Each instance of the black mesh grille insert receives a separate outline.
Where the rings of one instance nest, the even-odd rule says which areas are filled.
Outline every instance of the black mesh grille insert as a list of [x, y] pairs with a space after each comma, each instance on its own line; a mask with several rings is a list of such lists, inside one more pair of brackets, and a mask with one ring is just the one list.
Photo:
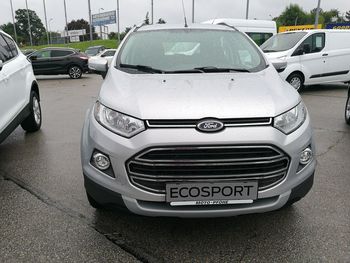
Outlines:
[[289, 157], [281, 151], [272, 146], [182, 146], [180, 147], [163, 147], [147, 149], [129, 160], [126, 164], [127, 171], [131, 182], [138, 187], [151, 192], [161, 193], [165, 193], [165, 184], [173, 182], [201, 182], [210, 181], [214, 182], [221, 181], [243, 181], [251, 180], [258, 181], [260, 191], [271, 187], [283, 181], [287, 173], [289, 165]]

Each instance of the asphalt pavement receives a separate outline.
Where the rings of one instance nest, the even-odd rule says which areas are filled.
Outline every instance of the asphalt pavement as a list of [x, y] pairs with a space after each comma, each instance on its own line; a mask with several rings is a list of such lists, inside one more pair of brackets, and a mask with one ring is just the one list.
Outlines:
[[20, 127], [0, 145], [0, 262], [7, 262], [222, 262], [350, 262], [350, 127], [344, 123], [344, 110], [347, 88], [344, 84], [309, 86], [302, 94], [311, 116], [316, 140], [318, 165], [313, 189], [305, 198], [288, 209], [268, 213], [227, 218], [204, 219], [152, 218], [138, 216], [116, 210], [97, 211], [90, 207], [86, 199], [80, 162], [80, 135], [86, 110], [96, 99], [102, 79], [95, 75], [86, 75], [80, 80], [71, 80], [66, 77], [39, 77], [43, 115], [43, 126], [40, 132], [27, 135]]

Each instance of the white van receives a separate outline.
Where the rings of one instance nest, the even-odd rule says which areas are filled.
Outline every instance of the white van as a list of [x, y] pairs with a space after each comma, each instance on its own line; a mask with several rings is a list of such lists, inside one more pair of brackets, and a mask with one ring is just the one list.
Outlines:
[[246, 33], [249, 37], [253, 39], [256, 44], [260, 46], [262, 44], [271, 37], [277, 33], [276, 21], [262, 20], [255, 20], [237, 19], [223, 18], [218, 19], [213, 19], [202, 23], [209, 24], [219, 24], [224, 23], [230, 26], [234, 27], [240, 31]]
[[322, 29], [318, 30], [311, 30], [287, 32], [277, 34], [264, 43], [261, 48], [270, 60], [282, 60], [287, 62], [287, 67], [280, 73], [281, 77], [289, 82], [295, 89], [299, 90], [305, 85], [310, 85], [333, 82], [346, 82], [350, 81], [350, 30], [331, 30]]

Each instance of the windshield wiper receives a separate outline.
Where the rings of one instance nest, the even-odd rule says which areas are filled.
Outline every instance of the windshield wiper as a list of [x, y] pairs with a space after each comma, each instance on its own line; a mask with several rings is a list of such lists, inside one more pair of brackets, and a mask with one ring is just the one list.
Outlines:
[[143, 65], [139, 65], [125, 64], [121, 63], [120, 65], [119, 63], [120, 68], [135, 69], [139, 71], [151, 73], [164, 73], [164, 71], [159, 69], [153, 68], [149, 66]]
[[268, 49], [264, 50], [263, 48], [263, 52], [266, 53], [279, 52], [276, 50], [270, 50]]
[[247, 69], [241, 68], [222, 68], [211, 66], [208, 66], [204, 67], [199, 67], [193, 68], [197, 70], [202, 70], [204, 72], [236, 72], [251, 72]]

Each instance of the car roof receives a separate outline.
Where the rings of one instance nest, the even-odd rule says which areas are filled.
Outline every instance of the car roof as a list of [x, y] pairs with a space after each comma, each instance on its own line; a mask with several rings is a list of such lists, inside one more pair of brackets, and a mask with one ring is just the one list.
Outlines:
[[40, 49], [43, 50], [56, 50], [71, 51], [76, 51], [76, 49], [72, 48], [58, 47], [47, 47], [45, 48]]
[[97, 46], [93, 46], [86, 48], [89, 49], [94, 49], [104, 47], [103, 45], [99, 45]]
[[308, 30], [298, 30], [282, 32], [279, 34], [285, 34], [289, 33], [302, 32], [308, 33], [313, 32], [319, 33], [332, 32], [348, 32], [349, 34], [350, 30], [338, 29], [310, 29]]
[[232, 30], [235, 28], [233, 27], [228, 25], [216, 24], [202, 24], [197, 23], [193, 24], [189, 24], [186, 28], [183, 24], [163, 24], [145, 25], [138, 27], [137, 31], [144, 31], [163, 30], [168, 30], [183, 29], [187, 29], [189, 30], [194, 29], [213, 30]]

